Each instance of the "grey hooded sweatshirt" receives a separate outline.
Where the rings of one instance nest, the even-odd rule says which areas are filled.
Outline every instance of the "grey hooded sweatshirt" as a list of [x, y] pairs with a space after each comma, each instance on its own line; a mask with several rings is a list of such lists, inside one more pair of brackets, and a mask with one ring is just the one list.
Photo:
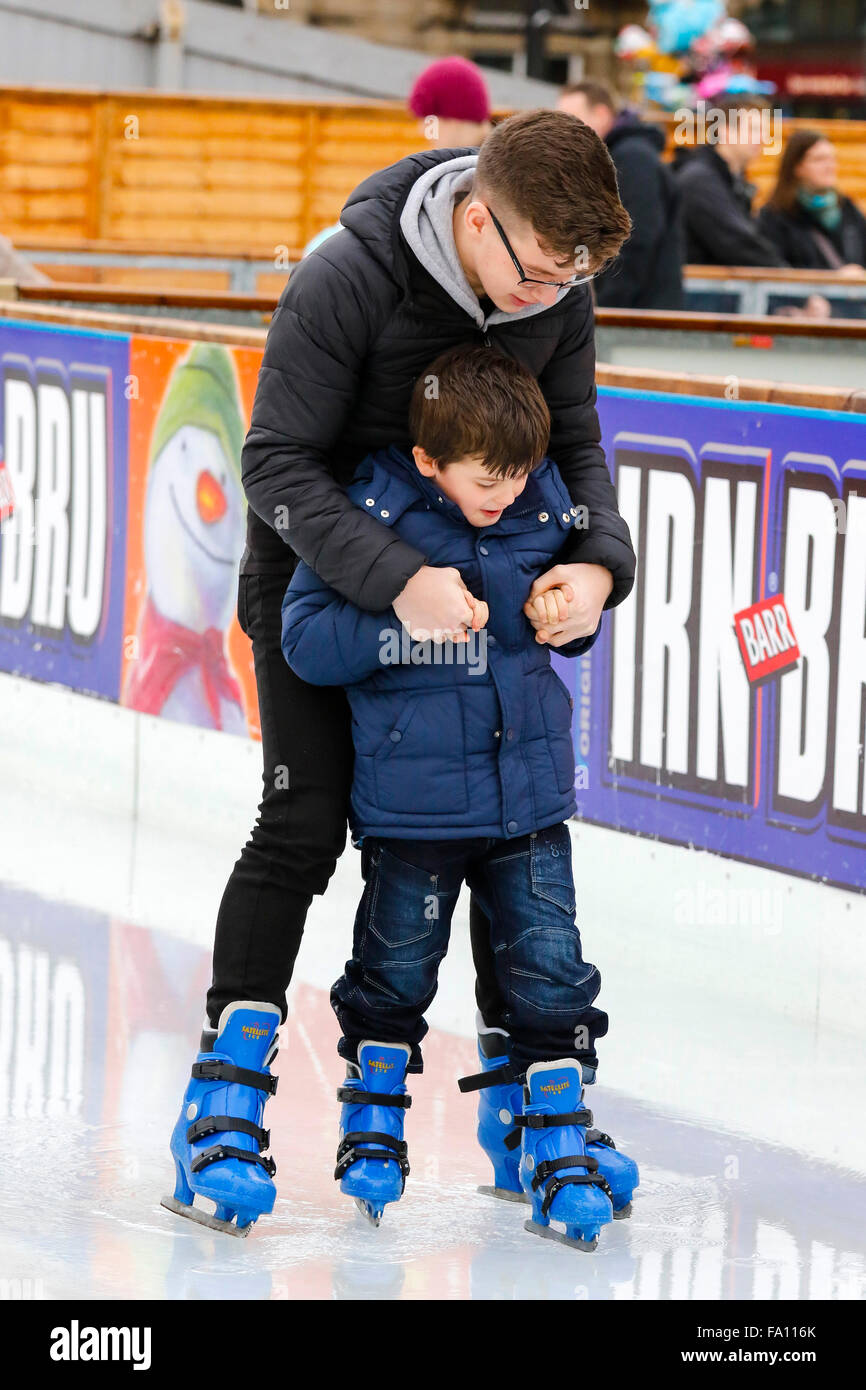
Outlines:
[[[400, 219], [401, 230], [415, 256], [461, 308], [471, 315], [482, 330], [493, 324], [531, 317], [553, 306], [534, 304], [511, 313], [496, 308], [486, 315], [464, 272], [457, 252], [453, 231], [453, 215], [455, 203], [471, 190], [478, 155], [457, 156], [446, 163], [435, 166], [417, 180], [410, 191]], [[559, 302], [570, 291], [561, 289], [555, 302]]]

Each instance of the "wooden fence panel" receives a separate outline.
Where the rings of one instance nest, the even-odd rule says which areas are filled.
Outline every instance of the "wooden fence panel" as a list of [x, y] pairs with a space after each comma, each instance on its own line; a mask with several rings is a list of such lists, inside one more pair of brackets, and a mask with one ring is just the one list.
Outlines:
[[[122, 246], [148, 245], [173, 252], [234, 249], [270, 259], [280, 247], [298, 248], [324, 226], [335, 221], [347, 196], [367, 175], [426, 145], [416, 122], [399, 104], [350, 103], [201, 96], [152, 92], [56, 90], [7, 87], [0, 91], [0, 216], [4, 233], [20, 244], [75, 249], [99, 240]], [[800, 125], [818, 125], [838, 147], [841, 189], [866, 205], [866, 122], [787, 122], [785, 135]], [[764, 154], [749, 170], [763, 200], [770, 190], [778, 157]], [[668, 153], [673, 149], [674, 119], [662, 118], [668, 130]]]

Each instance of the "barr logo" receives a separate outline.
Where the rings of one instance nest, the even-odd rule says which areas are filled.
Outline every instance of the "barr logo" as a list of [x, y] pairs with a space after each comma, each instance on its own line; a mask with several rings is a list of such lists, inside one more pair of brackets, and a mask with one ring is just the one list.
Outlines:
[[381, 1059], [371, 1059], [370, 1066], [377, 1071], [386, 1072], [393, 1069], [394, 1065], [393, 1063], [389, 1063]]
[[799, 660], [800, 653], [783, 595], [764, 599], [734, 614], [734, 623], [741, 653], [749, 681], [754, 684], [791, 667]]
[[242, 1025], [242, 1034], [249, 1040], [255, 1040], [267, 1036], [268, 1028], [256, 1025]]
[[569, 1082], [565, 1080], [563, 1081], [546, 1083], [542, 1084], [540, 1088], [543, 1093], [551, 1093], [556, 1094], [568, 1088]]

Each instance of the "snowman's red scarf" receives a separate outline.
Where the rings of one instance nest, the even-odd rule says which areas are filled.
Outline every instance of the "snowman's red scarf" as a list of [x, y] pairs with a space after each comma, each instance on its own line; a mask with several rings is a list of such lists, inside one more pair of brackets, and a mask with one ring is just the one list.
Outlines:
[[237, 682], [230, 674], [223, 650], [223, 632], [215, 627], [198, 634], [162, 616], [148, 596], [139, 630], [140, 657], [133, 667], [127, 684], [124, 703], [144, 713], [158, 715], [169, 695], [183, 675], [197, 667], [201, 672], [206, 696], [215, 729], [221, 730], [220, 697], [241, 705], [241, 693]]

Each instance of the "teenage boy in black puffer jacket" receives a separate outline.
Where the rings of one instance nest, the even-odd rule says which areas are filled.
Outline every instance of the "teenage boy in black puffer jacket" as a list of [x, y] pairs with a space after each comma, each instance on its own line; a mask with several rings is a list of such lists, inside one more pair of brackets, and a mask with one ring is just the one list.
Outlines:
[[[614, 259], [630, 229], [609, 155], [594, 131], [560, 112], [521, 112], [498, 125], [480, 149], [415, 154], [368, 178], [350, 197], [341, 216], [342, 227], [293, 272], [270, 328], [242, 462], [249, 511], [248, 542], [241, 566], [238, 618], [252, 641], [262, 730], [264, 791], [258, 821], [232, 873], [219, 911], [202, 1049], [218, 1047], [237, 1005], [254, 1003], [286, 1020], [286, 993], [311, 897], [324, 892], [345, 844], [353, 755], [348, 704], [342, 689], [311, 687], [288, 669], [280, 649], [282, 599], [299, 555], [334, 590], [368, 612], [391, 606], [409, 628], [461, 632], [473, 621], [462, 583], [345, 496], [356, 465], [370, 452], [396, 443], [409, 447], [408, 407], [415, 380], [441, 351], [463, 344], [488, 344], [523, 363], [539, 382], [552, 418], [550, 451], [573, 504], [588, 510], [588, 526], [567, 536], [553, 566], [533, 584], [533, 596], [567, 583], [573, 596], [564, 620], [535, 622], [540, 638], [556, 647], [595, 632], [602, 614], [630, 593], [636, 562], [599, 441], [592, 300], [587, 280]], [[471, 914], [479, 1009], [485, 1027], [496, 1027], [502, 1008], [489, 943], [489, 923], [474, 903]], [[221, 1170], [236, 1159], [211, 1160], [204, 1171]], [[253, 1148], [257, 1139], [238, 1135], [233, 1146]]]

